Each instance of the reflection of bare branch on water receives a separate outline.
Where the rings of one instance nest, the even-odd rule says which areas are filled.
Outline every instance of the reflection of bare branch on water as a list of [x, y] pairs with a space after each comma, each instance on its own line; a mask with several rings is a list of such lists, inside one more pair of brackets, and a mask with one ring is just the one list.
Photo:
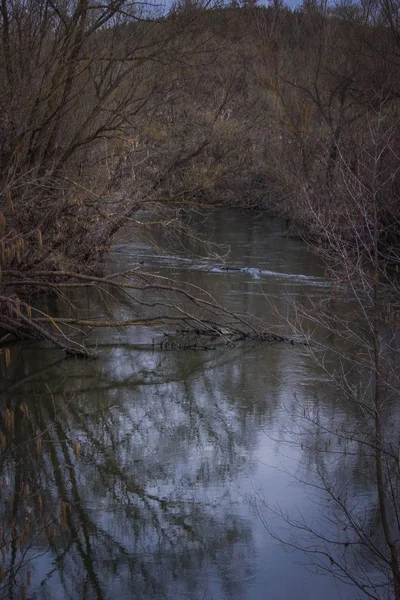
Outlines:
[[[50, 285], [50, 281], [57, 281], [57, 289], [81, 293], [83, 289], [97, 291], [103, 303], [102, 310], [107, 312], [108, 301], [113, 300], [116, 304], [122, 300], [129, 301], [129, 316], [125, 318], [109, 317], [104, 318], [60, 317], [46, 313], [17, 299], [7, 298], [7, 306], [31, 327], [36, 328], [39, 334], [70, 354], [86, 355], [91, 353], [76, 340], [77, 334], [84, 333], [81, 329], [151, 326], [163, 325], [199, 337], [211, 334], [224, 340], [252, 339], [272, 341], [284, 341], [286, 337], [272, 333], [266, 328], [264, 323], [248, 315], [242, 315], [231, 311], [220, 303], [207, 291], [194, 284], [176, 282], [168, 277], [133, 269], [122, 273], [116, 273], [103, 277], [84, 275], [74, 272], [36, 272], [36, 281], [27, 281], [24, 277], [19, 279], [17, 273], [9, 286], [35, 285], [41, 290]], [[71, 299], [67, 296], [67, 305], [73, 306]], [[132, 317], [132, 311], [139, 316]], [[64, 298], [60, 291], [60, 298]]]
[[[24, 385], [15, 389], [10, 412], [13, 416], [13, 431], [3, 451], [2, 479], [7, 480], [13, 501], [3, 513], [3, 523], [9, 524], [9, 567], [3, 571], [2, 596], [19, 595], [24, 585], [29, 592], [29, 581], [35, 590], [42, 580], [41, 594], [54, 593], [54, 585], [60, 585], [65, 596], [111, 598], [110, 585], [118, 589], [114, 576], [117, 564], [122, 589], [133, 585], [136, 597], [176, 597], [173, 586], [180, 585], [182, 592], [199, 599], [204, 593], [204, 582], [198, 579], [201, 565], [211, 563], [218, 568], [221, 583], [232, 591], [241, 582], [233, 583], [228, 571], [234, 570], [250, 572], [253, 541], [246, 522], [219, 509], [218, 491], [222, 481], [244, 468], [243, 458], [251, 449], [251, 432], [226, 403], [212, 371], [192, 378], [178, 373], [165, 383], [155, 371], [171, 373], [171, 361], [177, 360], [176, 369], [187, 368], [177, 355], [119, 350], [120, 358], [107, 365], [108, 378], [101, 380], [102, 361], [95, 361], [82, 370], [79, 363], [60, 363], [55, 369], [70, 369], [77, 386], [93, 378], [106, 387], [77, 394], [66, 402], [62, 395], [45, 393], [41, 381], [48, 379], [49, 371], [38, 372], [36, 386], [32, 377], [25, 382], [34, 392], [21, 411], [19, 404], [25, 393]], [[128, 372], [130, 364], [137, 382], [133, 387]], [[229, 368], [223, 384], [233, 386]], [[194, 371], [202, 357], [194, 355]], [[223, 564], [229, 564], [229, 570], [224, 573]], [[242, 547], [249, 559], [243, 560]], [[156, 378], [149, 383], [152, 372]], [[24, 523], [30, 524], [24, 533]]]

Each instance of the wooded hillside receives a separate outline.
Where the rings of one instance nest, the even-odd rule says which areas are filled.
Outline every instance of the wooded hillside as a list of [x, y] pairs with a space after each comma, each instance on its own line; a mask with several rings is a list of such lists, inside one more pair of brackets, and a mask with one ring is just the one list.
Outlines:
[[355, 229], [367, 245], [368, 231], [363, 232], [365, 213], [372, 210], [371, 198], [377, 201], [380, 243], [391, 253], [399, 244], [399, 84], [400, 29], [397, 2], [386, 0], [358, 3], [345, 2], [334, 7], [309, 1], [293, 12], [278, 1], [267, 7], [229, 5], [214, 7], [189, 1], [176, 4], [166, 16], [148, 6], [117, 0], [99, 3], [91, 0], [1, 0], [0, 176], [1, 180], [0, 212], [1, 264], [0, 322], [3, 336], [44, 336], [43, 326], [33, 321], [30, 302], [21, 304], [33, 290], [58, 290], [58, 284], [76, 280], [75, 275], [101, 275], [100, 256], [122, 228], [143, 208], [148, 209], [173, 230], [181, 228], [180, 209], [195, 206], [223, 204], [263, 207], [290, 220], [292, 232], [322, 239], [327, 235], [320, 218], [328, 219], [332, 230], [351, 239]]

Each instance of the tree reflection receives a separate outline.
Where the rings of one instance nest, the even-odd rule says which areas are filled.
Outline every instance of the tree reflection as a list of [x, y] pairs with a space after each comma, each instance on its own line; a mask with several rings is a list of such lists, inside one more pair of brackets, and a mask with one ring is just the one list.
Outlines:
[[[338, 393], [338, 386], [327, 378], [323, 371], [314, 365], [313, 374], [305, 384], [299, 394], [293, 395], [287, 407], [290, 417], [284, 422], [278, 434], [282, 447], [294, 449], [295, 463], [284, 471], [298, 490], [307, 491], [309, 503], [314, 503], [314, 513], [304, 512], [298, 506], [275, 504], [258, 495], [256, 499], [261, 520], [271, 535], [287, 548], [302, 552], [304, 565], [313, 573], [329, 573], [340, 583], [350, 584], [358, 588], [359, 597], [379, 600], [393, 597], [393, 585], [390, 557], [381, 532], [379, 500], [375, 482], [374, 455], [376, 449], [366, 403], [350, 401], [346, 395]], [[395, 443], [398, 438], [399, 408], [394, 395], [387, 398], [385, 409], [386, 445], [384, 453], [386, 468], [396, 470], [392, 478], [388, 477], [388, 492], [398, 497], [395, 480], [398, 475], [398, 456]], [[365, 374], [362, 383], [354, 378], [354, 388], [362, 399], [368, 398], [370, 379]], [[387, 508], [391, 528], [395, 531], [399, 524], [399, 517], [388, 501]]]
[[[100, 360], [83, 366], [78, 362], [57, 363], [45, 371], [41, 366], [40, 351], [21, 375], [20, 382], [4, 390], [4, 407], [0, 427], [4, 437], [0, 476], [3, 488], [1, 541], [3, 556], [1, 591], [4, 597], [36, 597], [107, 598], [116, 597], [155, 598], [204, 597], [208, 588], [207, 578], [213, 580], [213, 587], [226, 597], [240, 596], [243, 583], [252, 577], [255, 548], [249, 523], [227, 509], [242, 500], [233, 483], [244, 468], [249, 469], [254, 439], [254, 424], [263, 412], [273, 411], [274, 404], [259, 399], [256, 409], [252, 399], [259, 397], [256, 381], [250, 386], [244, 373], [244, 362], [219, 357], [220, 362], [206, 355], [142, 352], [126, 347], [115, 347]], [[237, 402], [237, 390], [245, 382], [248, 387], [246, 403]], [[14, 365], [13, 382], [23, 369], [21, 360]]]

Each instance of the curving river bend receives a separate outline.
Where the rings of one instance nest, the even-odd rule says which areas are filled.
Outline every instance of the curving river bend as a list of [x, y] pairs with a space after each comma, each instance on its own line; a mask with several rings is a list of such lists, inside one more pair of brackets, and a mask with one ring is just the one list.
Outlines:
[[[39, 535], [21, 548], [8, 548], [6, 575], [1, 583], [3, 597], [46, 599], [106, 599], [281, 600], [285, 599], [332, 600], [357, 597], [353, 589], [305, 568], [303, 553], [283, 546], [271, 533], [288, 540], [293, 532], [267, 507], [278, 507], [317, 522], [324, 509], [317, 492], [295, 480], [294, 474], [313, 482], [314, 468], [312, 456], [297, 445], [286, 444], [299, 399], [317, 403], [327, 420], [354, 420], [351, 408], [326, 396], [324, 379], [307, 357], [302, 346], [286, 344], [245, 344], [203, 352], [164, 350], [150, 344], [160, 333], [141, 328], [122, 331], [102, 330], [93, 333], [90, 342], [98, 347], [100, 358], [94, 362], [64, 361], [58, 351], [41, 344], [12, 347], [10, 368], [3, 370], [3, 397], [14, 418], [12, 444], [5, 443], [1, 468], [3, 514], [18, 524], [35, 519], [46, 524]], [[267, 300], [272, 300], [282, 314], [287, 312], [286, 296], [327, 295], [329, 291], [321, 266], [301, 241], [285, 238], [282, 223], [236, 211], [220, 211], [199, 223], [204, 237], [231, 247], [226, 262], [174, 247], [161, 252], [146, 242], [130, 244], [128, 236], [113, 248], [112, 268], [126, 268], [139, 263], [157, 272], [204, 287], [229, 308], [262, 316], [271, 327], [283, 325]], [[349, 476], [348, 484], [358, 495], [368, 495], [361, 482]], [[39, 432], [45, 432], [35, 442], [24, 443]], [[110, 310], [129, 310], [114, 307], [110, 298]]]

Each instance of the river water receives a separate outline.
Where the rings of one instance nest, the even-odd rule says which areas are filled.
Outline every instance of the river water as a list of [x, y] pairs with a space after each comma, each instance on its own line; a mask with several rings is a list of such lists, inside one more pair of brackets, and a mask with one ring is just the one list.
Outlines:
[[[352, 588], [315, 572], [302, 552], [281, 544], [280, 538], [293, 541], [291, 528], [275, 515], [280, 509], [317, 524], [326, 509], [322, 493], [299, 482], [296, 475], [312, 484], [316, 478], [313, 457], [300, 446], [286, 443], [301, 400], [316, 404], [329, 421], [354, 419], [350, 409], [326, 395], [326, 380], [310, 361], [301, 345], [286, 343], [245, 343], [206, 351], [162, 349], [154, 341], [161, 333], [144, 327], [119, 330], [104, 329], [93, 332], [89, 342], [100, 351], [97, 361], [62, 360], [62, 354], [45, 344], [11, 346], [11, 365], [3, 369], [3, 397], [13, 421], [12, 426], [3, 415], [2, 453], [3, 537], [10, 522], [21, 532], [28, 522], [30, 531], [21, 542], [5, 548], [2, 594], [9, 598], [64, 599], [146, 599], [240, 600], [281, 599], [333, 600], [358, 597]], [[199, 219], [202, 236], [223, 246], [210, 259], [198, 252], [189, 253], [176, 241], [166, 246], [160, 236], [158, 246], [145, 241], [131, 243], [128, 234], [115, 246], [109, 262], [111, 268], [129, 268], [137, 264], [160, 274], [204, 287], [229, 308], [258, 315], [278, 333], [289, 329], [271, 307], [272, 303], [284, 316], [289, 312], [287, 296], [302, 300], [308, 295], [329, 295], [322, 267], [301, 241], [286, 238], [283, 223], [240, 211], [222, 211]], [[361, 483], [351, 479], [345, 484], [366, 495]], [[109, 298], [110, 310], [129, 312], [129, 307], [117, 308]], [[92, 298], [87, 306], [92, 312], [97, 306]], [[229, 245], [229, 257], [220, 258]]]

